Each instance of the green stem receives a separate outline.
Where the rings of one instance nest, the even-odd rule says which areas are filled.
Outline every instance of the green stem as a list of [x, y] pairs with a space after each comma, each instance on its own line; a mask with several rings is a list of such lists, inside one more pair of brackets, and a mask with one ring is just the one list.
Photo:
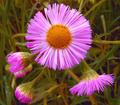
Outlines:
[[62, 84], [58, 85], [55, 85], [47, 90], [47, 91], [45, 92], [50, 93], [61, 85]]
[[62, 98], [65, 105], [68, 105], [66, 97], [65, 98], [63, 91], [62, 94]]
[[11, 39], [12, 43], [11, 41], [11, 47], [13, 45], [14, 46], [13, 51], [17, 50], [16, 49], [15, 50], [16, 46], [25, 46], [25, 43], [16, 42], [16, 38], [25, 37], [26, 35], [26, 33], [19, 33], [14, 35], [13, 35]]
[[33, 87], [35, 83], [36, 85], [36, 82], [40, 80], [42, 75], [43, 75], [45, 70], [42, 70], [40, 74], [34, 79], [30, 82], [33, 84]]
[[87, 16], [98, 7], [100, 6], [98, 5], [100, 5], [107, 0], [100, 0], [97, 4], [93, 6], [90, 10], [86, 12], [84, 16]]
[[20, 33], [13, 35], [12, 39], [13, 38], [14, 39], [18, 37], [25, 37], [26, 35], [26, 33]]
[[44, 104], [42, 105], [47, 105], [47, 97], [45, 95], [43, 102]]
[[79, 11], [81, 11], [83, 6], [83, 1], [85, 0], [81, 0], [79, 7]]
[[104, 15], [101, 15], [101, 19], [103, 27], [103, 30], [105, 34], [107, 31], [105, 19]]
[[85, 62], [87, 61], [83, 60], [82, 63], [84, 66], [83, 70], [86, 71], [90, 70], [92, 68]]
[[18, 46], [26, 46], [26, 44], [24, 43], [16, 42], [15, 45]]
[[106, 44], [120, 44], [120, 40], [114, 41], [101, 40], [93, 40], [93, 43]]
[[12, 80], [11, 86], [14, 90], [15, 87], [16, 81], [16, 78], [14, 76]]
[[78, 82], [80, 82], [80, 81], [79, 77], [74, 74], [71, 70], [67, 70], [68, 74]]
[[[80, 78], [73, 73], [72, 70], [67, 70], [68, 74], [72, 75], [70, 76], [72, 77], [78, 82], [80, 82]], [[91, 67], [86, 63], [87, 62], [83, 60], [82, 62], [84, 66], [83, 68], [84, 72], [87, 71], [91, 70]]]
[[92, 95], [88, 97], [92, 104], [93, 105], [98, 105], [96, 98]]
[[[101, 15], [101, 19], [103, 27], [103, 28], [104, 33], [108, 32], [107, 31], [105, 19], [105, 16], [103, 15]], [[105, 34], [105, 41], [107, 37]]]
[[100, 5], [107, 0], [100, 0], [97, 4], [93, 6], [90, 10], [85, 13], [85, 16], [88, 16], [92, 11], [98, 7], [100, 6], [98, 5]]

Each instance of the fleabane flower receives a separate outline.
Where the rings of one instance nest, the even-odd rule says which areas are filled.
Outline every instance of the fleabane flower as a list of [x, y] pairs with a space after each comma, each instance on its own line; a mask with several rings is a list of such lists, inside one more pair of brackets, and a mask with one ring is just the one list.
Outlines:
[[34, 95], [32, 91], [31, 84], [24, 83], [26, 84], [22, 84], [18, 86], [15, 90], [15, 97], [22, 103], [27, 103], [25, 104], [30, 103], [31, 103], [33, 99]]
[[37, 54], [37, 56], [35, 59], [35, 61], [44, 66], [55, 70], [62, 70], [70, 68], [80, 63], [82, 59], [84, 59], [86, 55], [92, 41], [91, 38], [91, 28], [89, 22], [80, 12], [75, 9], [71, 9], [70, 7], [63, 4], [51, 4], [53, 5], [48, 5], [48, 7], [44, 9], [44, 14], [40, 13], [42, 12], [37, 12], [34, 17], [35, 18], [31, 19], [28, 25], [28, 27], [26, 39], [27, 41], [26, 46], [30, 49], [33, 54]]
[[70, 90], [71, 94], [79, 96], [85, 96], [83, 95], [88, 96], [89, 96], [93, 94], [93, 93], [97, 91], [97, 92], [104, 91], [104, 89], [105, 87], [113, 84], [114, 80], [114, 78], [112, 74], [104, 74], [100, 75], [95, 72], [96, 71], [91, 70], [90, 71], [86, 71], [83, 75], [80, 82], [76, 85], [71, 88]]
[[24, 76], [29, 72], [32, 70], [32, 65], [30, 63], [31, 58], [31, 54], [27, 52], [14, 52], [16, 53], [11, 53], [7, 55], [7, 61], [10, 66], [9, 68], [11, 73], [13, 73], [15, 77], [19, 78]]

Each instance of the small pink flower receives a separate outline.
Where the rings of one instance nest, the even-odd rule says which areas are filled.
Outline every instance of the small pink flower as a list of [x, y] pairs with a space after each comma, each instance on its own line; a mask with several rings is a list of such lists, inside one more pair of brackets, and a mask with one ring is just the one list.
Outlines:
[[9, 67], [11, 74], [12, 72], [15, 76], [15, 77], [19, 78], [24, 76], [29, 72], [32, 70], [32, 65], [30, 63], [29, 58], [31, 54], [26, 52], [14, 52], [16, 53], [12, 53], [8, 54], [7, 59], [7, 61], [10, 66], [10, 69]]
[[99, 75], [96, 73], [95, 72], [95, 76], [93, 72], [92, 75], [90, 73], [89, 75], [85, 74], [81, 81], [76, 85], [71, 88], [70, 90], [71, 94], [79, 96], [83, 96], [84, 95], [88, 96], [93, 94], [93, 93], [97, 91], [100, 92], [100, 91], [104, 91], [104, 89], [105, 87], [113, 84], [114, 80], [114, 78], [112, 74], [107, 74]]
[[30, 103], [31, 103], [33, 99], [33, 95], [31, 90], [30, 89], [32, 88], [28, 86], [30, 85], [23, 84], [19, 86], [18, 86], [15, 91], [15, 95], [18, 100], [23, 103], [27, 103], [25, 104]]

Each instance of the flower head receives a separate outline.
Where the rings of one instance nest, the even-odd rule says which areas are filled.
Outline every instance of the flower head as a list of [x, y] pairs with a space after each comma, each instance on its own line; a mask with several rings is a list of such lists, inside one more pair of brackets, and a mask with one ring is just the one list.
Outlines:
[[91, 95], [96, 91], [101, 92], [99, 91], [103, 91], [106, 86], [111, 85], [113, 84], [114, 80], [113, 76], [112, 74], [108, 74], [98, 75], [95, 71], [91, 70], [87, 72], [85, 72], [85, 73], [82, 78], [82, 79], [77, 85], [73, 86], [70, 90], [71, 94], [80, 96], [87, 95], [87, 96]]
[[90, 25], [88, 20], [86, 20], [84, 16], [75, 9], [70, 9], [70, 7], [63, 4], [53, 4], [44, 9], [45, 16], [41, 12], [37, 12], [33, 19], [31, 19], [29, 24], [28, 27], [26, 39], [28, 42], [26, 43], [27, 47], [31, 50], [32, 53], [37, 54], [35, 61], [42, 65], [47, 66], [45, 67], [51, 68], [55, 70], [57, 69], [61, 70], [70, 68], [80, 63], [81, 60], [85, 58], [87, 51], [90, 47], [91, 41], [91, 30]]
[[32, 70], [32, 65], [30, 63], [30, 58], [31, 54], [26, 52], [14, 52], [16, 53], [12, 53], [8, 54], [7, 59], [7, 61], [10, 66], [9, 68], [11, 73], [12, 73], [17, 77], [22, 77]]
[[22, 84], [18, 86], [15, 91], [15, 95], [18, 100], [23, 103], [31, 103], [33, 99], [33, 94], [31, 90], [31, 85], [29, 84]]

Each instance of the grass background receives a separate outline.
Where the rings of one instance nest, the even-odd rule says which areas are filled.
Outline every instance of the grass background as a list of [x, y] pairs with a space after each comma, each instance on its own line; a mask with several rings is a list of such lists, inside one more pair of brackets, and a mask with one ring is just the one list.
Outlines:
[[[0, 105], [24, 105], [16, 101], [14, 94], [14, 90], [16, 86], [22, 83], [27, 82], [35, 78], [42, 70], [41, 66], [34, 63], [33, 66], [34, 68], [32, 72], [24, 78], [16, 80], [10, 72], [6, 68], [6, 55], [12, 51], [29, 51], [24, 45], [24, 37], [19, 37], [13, 40], [14, 35], [20, 35], [26, 33], [27, 27], [28, 22], [37, 11], [42, 11], [44, 7], [45, 7], [50, 3], [63, 3], [68, 5], [72, 8], [75, 8], [81, 12], [90, 22], [93, 32], [93, 40], [120, 40], [120, 0], [0, 0]], [[100, 74], [105, 73], [112, 73], [116, 76], [114, 86], [108, 88], [102, 93], [95, 93], [94, 95], [99, 105], [120, 105], [120, 45], [116, 44], [104, 44], [100, 43], [93, 43], [91, 48], [88, 54], [86, 59], [90, 66]], [[37, 83], [36, 97], [32, 105], [91, 105], [90, 101], [89, 101], [88, 97], [81, 97], [73, 96], [69, 93], [68, 89], [75, 84], [76, 84], [75, 80], [68, 76], [66, 72], [58, 72], [46, 70], [39, 83]], [[53, 91], [46, 95], [44, 92], [56, 84], [60, 84], [59, 88]], [[81, 69], [79, 64], [77, 67], [73, 68], [73, 70], [79, 77], [81, 74]]]

